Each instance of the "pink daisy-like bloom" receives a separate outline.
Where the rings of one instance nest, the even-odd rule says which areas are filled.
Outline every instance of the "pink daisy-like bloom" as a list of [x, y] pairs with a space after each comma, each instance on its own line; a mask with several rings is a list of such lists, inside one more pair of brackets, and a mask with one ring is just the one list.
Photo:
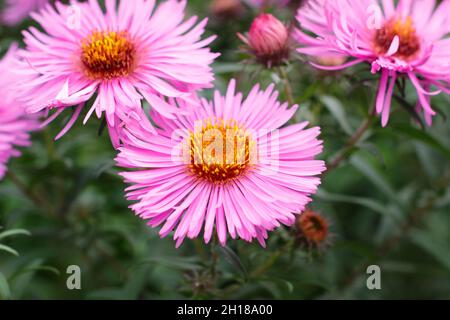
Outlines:
[[184, 21], [186, 1], [169, 0], [157, 5], [154, 0], [139, 0], [127, 1], [105, 0], [106, 12], [103, 12], [97, 0], [81, 3], [73, 0], [70, 6], [56, 2], [54, 7], [48, 5], [38, 13], [33, 13], [31, 17], [40, 24], [45, 31], [40, 31], [33, 27], [24, 32], [25, 49], [19, 53], [23, 61], [20, 73], [30, 78], [22, 93], [30, 112], [57, 110], [48, 120], [53, 120], [65, 109], [75, 107], [72, 117], [57, 139], [68, 131], [80, 114], [86, 101], [96, 97], [84, 120], [85, 123], [94, 111], [99, 118], [105, 113], [112, 140], [117, 145], [116, 132], [120, 122], [130, 117], [139, 117], [142, 100], [146, 100], [155, 111], [169, 118], [180, 111], [164, 101], [167, 97], [189, 99], [196, 90], [210, 87], [214, 77], [210, 65], [217, 56], [207, 46], [215, 37], [201, 38], [205, 30], [207, 18], [197, 24], [197, 16]]
[[[394, 0], [363, 0], [359, 1], [345, 0], [309, 0], [306, 5], [298, 11], [297, 19], [303, 30], [297, 30], [296, 37], [302, 46], [297, 50], [301, 53], [314, 56], [338, 54], [354, 58], [350, 61], [339, 66], [329, 67], [314, 64], [316, 67], [331, 70], [343, 69], [364, 62], [370, 62], [372, 73], [380, 72], [381, 76], [376, 103], [376, 113], [381, 114], [382, 126], [388, 124], [392, 98], [396, 81], [400, 77], [409, 78], [417, 92], [418, 98], [417, 112], [423, 112], [427, 124], [431, 126], [432, 118], [436, 113], [430, 105], [430, 96], [443, 92], [450, 93], [450, 61], [448, 53], [450, 49], [449, 35], [450, 29], [450, 0], [444, 0], [438, 7], [435, 0], [400, 0], [396, 6]], [[429, 92], [431, 86], [437, 87], [439, 91]], [[312, 32], [315, 36], [308, 35], [305, 31]]]
[[[320, 183], [318, 175], [325, 170], [324, 162], [313, 158], [322, 151], [322, 141], [318, 140], [320, 127], [306, 129], [307, 122], [283, 127], [297, 110], [297, 105], [288, 109], [288, 104], [277, 102], [278, 94], [272, 85], [262, 92], [256, 85], [244, 100], [242, 93], [235, 93], [235, 80], [230, 82], [225, 98], [217, 91], [212, 102], [201, 99], [200, 107], [194, 109], [187, 115], [180, 115], [175, 119], [164, 118], [156, 114], [153, 118], [158, 127], [158, 135], [154, 136], [133, 119], [121, 133], [123, 144], [116, 159], [118, 166], [135, 169], [121, 174], [131, 186], [127, 189], [127, 199], [138, 202], [131, 206], [135, 213], [144, 219], [153, 227], [161, 225], [160, 236], [165, 237], [174, 230], [174, 238], [178, 248], [186, 237], [196, 238], [204, 227], [204, 241], [209, 243], [215, 228], [220, 244], [225, 245], [228, 233], [233, 239], [237, 237], [249, 242], [256, 238], [264, 247], [267, 233], [283, 224], [291, 226], [294, 222], [296, 214], [302, 212]], [[181, 102], [183, 108], [189, 108], [186, 102]]]
[[30, 136], [29, 132], [38, 128], [37, 116], [25, 114], [25, 109], [20, 103], [15, 95], [15, 86], [20, 84], [20, 79], [10, 71], [14, 68], [14, 56], [17, 50], [17, 46], [13, 45], [5, 56], [0, 62], [0, 95], [2, 98], [0, 102], [0, 179], [4, 178], [7, 168], [7, 164], [10, 158], [19, 156], [20, 154], [16, 147], [26, 147], [31, 145]]
[[5, 8], [0, 14], [0, 22], [7, 25], [11, 26], [16, 25], [20, 23], [29, 16], [30, 13], [43, 7], [49, 0], [6, 0]]

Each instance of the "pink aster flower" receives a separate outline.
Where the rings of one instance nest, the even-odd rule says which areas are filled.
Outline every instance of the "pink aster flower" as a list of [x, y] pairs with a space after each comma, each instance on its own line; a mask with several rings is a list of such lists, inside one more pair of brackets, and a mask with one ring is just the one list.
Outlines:
[[117, 143], [115, 132], [120, 121], [130, 117], [139, 117], [142, 100], [146, 100], [155, 111], [170, 118], [180, 110], [165, 102], [166, 97], [187, 99], [197, 90], [210, 87], [213, 77], [210, 65], [218, 54], [213, 54], [207, 46], [214, 38], [201, 39], [208, 19], [196, 24], [197, 16], [184, 21], [186, 1], [168, 0], [157, 6], [154, 0], [142, 0], [126, 1], [106, 0], [106, 12], [103, 12], [97, 0], [85, 2], [72, 1], [72, 5], [66, 5], [56, 2], [54, 7], [48, 5], [38, 13], [32, 14], [33, 19], [39, 23], [44, 31], [40, 31], [33, 27], [24, 32], [25, 50], [21, 51], [22, 64], [21, 73], [31, 78], [22, 94], [28, 106], [28, 112], [57, 110], [49, 120], [53, 119], [66, 109], [74, 107], [72, 118], [57, 138], [68, 131], [80, 114], [86, 102], [92, 98], [94, 99], [84, 120], [85, 123], [94, 111], [99, 119], [105, 112], [112, 140]]
[[[393, 0], [364, 0], [360, 1], [342, 0], [309, 0], [306, 5], [298, 11], [297, 19], [304, 31], [297, 30], [297, 38], [302, 46], [298, 51], [305, 54], [314, 56], [340, 54], [354, 59], [337, 67], [326, 67], [315, 64], [317, 67], [330, 70], [342, 69], [363, 62], [371, 63], [373, 73], [381, 72], [381, 77], [376, 104], [376, 112], [381, 115], [383, 127], [388, 122], [392, 98], [396, 82], [399, 77], [408, 78], [416, 90], [418, 97], [418, 111], [423, 111], [426, 122], [430, 125], [435, 112], [430, 105], [430, 96], [438, 94], [442, 91], [450, 94], [450, 61], [448, 53], [450, 49], [449, 41], [450, 23], [450, 0], [444, 0], [437, 6], [435, 0], [399, 0], [397, 6]], [[428, 91], [432, 84], [440, 90], [433, 92]], [[316, 34], [311, 37], [306, 31]]]
[[0, 17], [0, 22], [10, 26], [19, 24], [20, 23], [29, 16], [30, 13], [43, 7], [49, 0], [5, 0], [5, 9], [1, 12]]
[[25, 147], [31, 145], [29, 132], [38, 128], [38, 124], [35, 116], [26, 115], [24, 108], [20, 103], [15, 95], [15, 86], [20, 83], [19, 78], [10, 71], [14, 68], [14, 56], [17, 50], [17, 46], [13, 45], [5, 56], [0, 62], [0, 95], [2, 98], [0, 102], [0, 179], [3, 178], [7, 169], [7, 163], [11, 157], [15, 157], [21, 155], [16, 147]]
[[[292, 225], [295, 221], [295, 215], [302, 212], [320, 183], [319, 174], [325, 170], [324, 162], [313, 158], [322, 151], [322, 142], [317, 138], [321, 130], [317, 127], [306, 129], [306, 122], [280, 128], [289, 121], [298, 108], [277, 101], [278, 95], [272, 84], [263, 92], [256, 85], [245, 100], [241, 93], [235, 93], [235, 80], [230, 82], [225, 98], [217, 91], [212, 102], [201, 99], [200, 106], [186, 115], [178, 115], [175, 120], [153, 115], [158, 128], [158, 135], [154, 136], [132, 118], [122, 133], [123, 145], [116, 160], [119, 166], [134, 169], [134, 171], [120, 173], [131, 186], [127, 190], [127, 199], [138, 202], [130, 207], [152, 227], [162, 226], [159, 233], [163, 237], [174, 231], [177, 248], [186, 237], [195, 239], [204, 228], [204, 239], [207, 244], [215, 231], [221, 244], [225, 245], [228, 233], [231, 237], [251, 241], [255, 238], [264, 246], [267, 233], [283, 224]], [[183, 108], [190, 108], [183, 102]]]

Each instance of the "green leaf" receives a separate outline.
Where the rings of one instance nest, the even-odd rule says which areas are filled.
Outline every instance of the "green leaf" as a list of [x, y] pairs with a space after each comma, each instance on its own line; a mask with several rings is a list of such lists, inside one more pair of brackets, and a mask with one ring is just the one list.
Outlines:
[[25, 235], [30, 236], [31, 234], [30, 232], [24, 229], [11, 229], [13, 230], [8, 230], [1, 233], [0, 234], [0, 240], [1, 240], [8, 237], [16, 235]]
[[391, 272], [411, 274], [417, 274], [417, 266], [413, 263], [403, 261], [387, 260], [388, 261], [383, 261], [382, 265], [382, 269], [386, 271]]
[[316, 82], [312, 82], [302, 93], [299, 100], [304, 102], [310, 100], [315, 94], [320, 86], [320, 82], [314, 81]]
[[279, 300], [283, 298], [282, 293], [279, 286], [275, 281], [271, 280], [261, 280], [263, 281], [259, 281], [259, 284], [273, 296], [273, 299]]
[[201, 267], [198, 263], [197, 258], [193, 257], [191, 258], [169, 257], [151, 257], [153, 258], [148, 258], [140, 262], [139, 265], [152, 263], [155, 264], [159, 264], [172, 268], [184, 270], [197, 270], [201, 268]]
[[443, 265], [446, 269], [450, 270], [450, 251], [448, 247], [447, 243], [441, 242], [436, 240], [431, 234], [421, 231], [416, 231], [410, 235], [411, 240], [417, 245], [427, 252]]
[[365, 142], [358, 144], [358, 147], [363, 150], [365, 150], [371, 154], [380, 164], [381, 166], [386, 167], [386, 161], [382, 153], [377, 145], [373, 143], [368, 142]]
[[146, 286], [146, 282], [148, 270], [147, 268], [143, 267], [131, 273], [129, 277], [126, 281], [126, 284], [124, 290], [125, 292], [124, 297], [127, 297], [127, 299], [138, 299], [140, 294]]
[[450, 149], [443, 144], [438, 140], [424, 130], [422, 130], [406, 125], [395, 125], [394, 130], [408, 136], [413, 139], [421, 142], [439, 151], [448, 159], [450, 159]]
[[7, 280], [5, 276], [0, 271], [0, 300], [5, 300], [10, 298], [11, 294], [10, 288]]
[[112, 161], [107, 161], [104, 163], [98, 166], [97, 171], [96, 169], [95, 177], [99, 177], [104, 173], [110, 171], [108, 170], [113, 170], [115, 163], [115, 162], [111, 160]]
[[13, 299], [20, 299], [23, 295], [26, 289], [30, 287], [30, 284], [35, 274], [35, 271], [40, 269], [38, 268], [42, 266], [43, 260], [44, 259], [38, 258], [33, 260], [29, 263], [23, 268], [19, 269], [9, 277], [9, 280], [13, 289]]
[[369, 198], [360, 197], [344, 195], [332, 194], [322, 189], [319, 189], [316, 195], [318, 198], [326, 201], [337, 202], [350, 203], [362, 206], [370, 209], [375, 212], [380, 213], [382, 216], [387, 214], [392, 215], [394, 214], [384, 205], [376, 201]]
[[244, 70], [249, 72], [255, 70], [254, 66], [245, 65], [241, 63], [214, 63], [213, 65], [214, 73], [217, 75], [241, 72]]
[[411, 116], [421, 127], [421, 128], [425, 128], [426, 127], [425, 123], [423, 119], [418, 113], [415, 107], [415, 106], [412, 105], [402, 97], [400, 95], [394, 94], [393, 96], [397, 101], [401, 107], [407, 111]]
[[441, 174], [441, 169], [439, 164], [439, 160], [436, 156], [437, 151], [420, 142], [415, 142], [414, 144], [416, 153], [424, 172], [427, 174], [428, 178], [433, 179], [437, 179]]
[[19, 253], [14, 249], [8, 246], [1, 244], [0, 245], [0, 251], [4, 251], [14, 255], [17, 256], [19, 256]]
[[243, 274], [244, 279], [248, 279], [248, 273], [244, 265], [239, 257], [232, 249], [227, 246], [223, 247], [219, 247], [219, 251], [230, 264], [235, 268]]
[[281, 279], [280, 281], [285, 285], [290, 295], [291, 294], [292, 294], [294, 290], [294, 286], [291, 281], [283, 280]]
[[352, 135], [353, 131], [349, 123], [348, 122], [348, 118], [345, 112], [344, 108], [339, 100], [331, 96], [324, 95], [324, 96], [319, 97], [321, 101], [337, 121], [344, 132], [349, 135]]
[[388, 181], [386, 177], [381, 174], [369, 161], [365, 159], [361, 156], [356, 154], [351, 157], [350, 161], [352, 165], [368, 178], [372, 183], [375, 186], [389, 198], [395, 203], [400, 204], [400, 202], [396, 194], [395, 190]]
[[31, 272], [40, 271], [46, 271], [52, 273], [56, 275], [60, 275], [60, 271], [57, 268], [49, 266], [43, 265], [39, 265], [41, 266], [32, 266], [21, 270], [21, 273]]
[[52, 273], [56, 275], [60, 275], [60, 271], [57, 268], [40, 264], [44, 261], [41, 259], [36, 259], [33, 261], [27, 266], [18, 270], [11, 276], [10, 280], [17, 278], [26, 274], [32, 274], [32, 275], [37, 271], [46, 271]]

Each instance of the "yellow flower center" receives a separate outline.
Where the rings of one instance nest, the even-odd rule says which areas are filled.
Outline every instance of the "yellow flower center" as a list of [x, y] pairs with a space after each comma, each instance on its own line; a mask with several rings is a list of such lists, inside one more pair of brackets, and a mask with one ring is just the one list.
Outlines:
[[397, 52], [393, 56], [406, 61], [413, 59], [420, 50], [420, 40], [418, 36], [412, 19], [409, 16], [405, 19], [400, 18], [388, 20], [382, 28], [377, 30], [374, 37], [374, 45], [376, 53], [381, 55], [387, 53], [395, 36], [399, 36], [399, 47]]
[[85, 74], [91, 79], [96, 80], [101, 79], [108, 80], [129, 75], [133, 71], [136, 53], [134, 45], [130, 40], [126, 32], [102, 32], [94, 31], [91, 35], [82, 41], [82, 51], [81, 60]]
[[209, 182], [222, 184], [234, 179], [242, 175], [253, 165], [256, 158], [255, 149], [255, 142], [250, 133], [233, 121], [226, 122], [222, 120], [212, 121], [209, 119], [205, 125], [191, 133], [188, 142], [188, 154], [190, 158], [188, 166], [190, 172], [197, 177], [208, 180]]

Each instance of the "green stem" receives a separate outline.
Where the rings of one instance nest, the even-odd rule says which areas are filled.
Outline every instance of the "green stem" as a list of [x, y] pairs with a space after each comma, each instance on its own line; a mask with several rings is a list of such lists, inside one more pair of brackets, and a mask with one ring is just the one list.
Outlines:
[[256, 278], [262, 275], [274, 265], [282, 255], [284, 252], [285, 251], [281, 250], [274, 253], [268, 260], [253, 272], [252, 277], [256, 277]]
[[294, 101], [292, 93], [292, 89], [287, 71], [286, 70], [284, 67], [279, 67], [279, 73], [284, 83], [284, 87], [286, 98], [287, 99], [290, 106], [294, 105]]
[[262, 275], [274, 265], [278, 260], [281, 257], [287, 252], [289, 252], [293, 243], [291, 242], [293, 241], [289, 241], [286, 245], [277, 251], [263, 264], [252, 273], [252, 277], [258, 277]]
[[211, 261], [210, 272], [213, 279], [216, 279], [217, 275], [217, 265], [218, 261], [217, 244], [217, 236], [214, 236], [211, 245]]
[[195, 249], [198, 255], [199, 255], [203, 262], [206, 262], [208, 259], [207, 255], [203, 249], [201, 240], [197, 238], [197, 239], [194, 240], [194, 243]]
[[350, 138], [344, 147], [335, 159], [327, 166], [327, 170], [325, 174], [335, 169], [346, 159], [348, 154], [361, 139], [370, 127], [373, 120], [373, 116], [371, 115], [362, 122], [360, 126]]

